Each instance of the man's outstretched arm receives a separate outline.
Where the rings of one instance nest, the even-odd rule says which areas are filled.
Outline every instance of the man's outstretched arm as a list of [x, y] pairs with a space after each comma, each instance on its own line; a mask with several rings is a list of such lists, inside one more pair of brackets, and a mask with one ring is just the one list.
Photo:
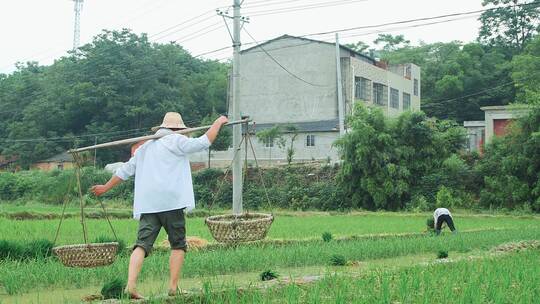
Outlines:
[[107, 192], [119, 184], [123, 181], [122, 179], [115, 175], [113, 175], [109, 181], [104, 185], [96, 185], [91, 188], [91, 191], [97, 196], [99, 196]]
[[217, 137], [219, 132], [221, 128], [224, 124], [228, 123], [228, 118], [224, 116], [220, 116], [220, 117], [216, 119], [210, 128], [206, 133], [206, 135], [211, 143], [213, 143]]

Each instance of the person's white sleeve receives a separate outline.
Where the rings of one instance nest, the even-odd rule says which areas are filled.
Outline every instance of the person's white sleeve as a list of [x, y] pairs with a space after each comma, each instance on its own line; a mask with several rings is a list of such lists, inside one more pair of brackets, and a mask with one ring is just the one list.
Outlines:
[[177, 140], [177, 146], [181, 153], [186, 154], [194, 153], [202, 151], [207, 149], [212, 145], [208, 138], [206, 134], [196, 138], [189, 138], [185, 136], [179, 136]]
[[137, 153], [135, 153], [135, 154], [128, 162], [124, 163], [121, 167], [116, 170], [115, 175], [121, 179], [126, 181], [130, 177], [134, 175], [136, 170], [136, 159]]

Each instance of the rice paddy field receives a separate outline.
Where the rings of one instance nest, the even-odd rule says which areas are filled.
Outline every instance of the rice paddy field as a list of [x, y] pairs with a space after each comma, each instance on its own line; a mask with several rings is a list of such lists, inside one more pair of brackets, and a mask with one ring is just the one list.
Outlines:
[[[209, 246], [188, 252], [184, 266], [181, 288], [189, 294], [167, 301], [182, 303], [448, 303], [537, 303], [540, 299], [540, 268], [538, 264], [540, 256], [540, 218], [533, 216], [454, 214], [459, 234], [453, 235], [447, 231], [438, 237], [425, 232], [425, 222], [429, 214], [356, 212], [344, 214], [332, 214], [317, 212], [275, 212], [276, 218], [265, 241], [233, 246], [215, 246], [202, 216], [187, 218], [187, 234], [211, 241]], [[112, 265], [93, 269], [65, 268], [55, 257], [18, 259], [0, 258], [0, 303], [80, 303], [83, 297], [99, 293], [103, 284], [113, 279], [126, 277], [130, 250], [125, 250]], [[53, 239], [59, 219], [16, 220], [0, 216], [0, 241], [28, 243], [40, 239]], [[145, 262], [140, 277], [140, 290], [154, 303], [162, 303], [168, 280], [168, 250], [156, 250]], [[67, 218], [63, 223], [58, 244], [72, 244], [83, 242], [79, 218]], [[138, 222], [130, 219], [114, 219], [112, 222], [120, 239], [129, 245], [135, 241]], [[89, 238], [112, 235], [105, 219], [89, 219], [88, 224]], [[279, 278], [262, 283], [259, 275], [264, 271], [273, 271]], [[155, 244], [160, 244], [167, 236], [162, 232]], [[437, 259], [439, 252], [446, 252], [449, 258]], [[36, 212], [59, 212], [51, 209], [40, 210], [32, 208]], [[16, 208], [0, 212], [21, 212]], [[332, 236], [323, 241], [322, 234]]]

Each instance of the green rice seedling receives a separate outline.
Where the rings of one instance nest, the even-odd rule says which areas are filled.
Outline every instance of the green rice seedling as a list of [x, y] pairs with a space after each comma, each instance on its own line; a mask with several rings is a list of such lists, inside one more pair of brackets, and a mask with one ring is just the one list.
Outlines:
[[347, 262], [346, 258], [342, 255], [338, 254], [335, 254], [331, 256], [330, 260], [330, 264], [333, 266], [344, 266], [348, 263]]
[[126, 284], [124, 280], [117, 278], [110, 281], [106, 282], [103, 286], [101, 290], [101, 294], [104, 298], [105, 299], [119, 299], [123, 298], [124, 288]]
[[260, 276], [261, 281], [267, 281], [271, 280], [276, 279], [279, 277], [278, 273], [272, 270], [266, 270], [261, 273]]
[[448, 251], [446, 250], [439, 250], [437, 254], [437, 258], [439, 259], [443, 259], [448, 258]]
[[24, 251], [24, 250], [20, 243], [13, 241], [0, 240], [0, 260], [9, 259], [17, 259], [21, 257]]
[[41, 258], [46, 258], [52, 256], [52, 248], [54, 247], [54, 243], [52, 241], [45, 239], [40, 239], [32, 241], [24, 244], [24, 258], [34, 258], [36, 259]]
[[434, 221], [433, 217], [428, 217], [426, 221], [426, 225], [429, 231], [429, 229], [435, 229], [434, 222]]
[[324, 242], [330, 242], [333, 238], [333, 237], [332, 233], [328, 232], [325, 232], [322, 234], [322, 238]]

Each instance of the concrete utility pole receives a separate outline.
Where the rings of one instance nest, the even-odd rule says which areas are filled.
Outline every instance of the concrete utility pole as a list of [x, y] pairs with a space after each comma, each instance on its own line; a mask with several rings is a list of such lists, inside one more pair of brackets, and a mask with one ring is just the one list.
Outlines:
[[74, 9], [75, 13], [74, 26], [73, 49], [74, 52], [79, 46], [80, 44], [80, 15], [83, 8], [83, 4], [84, 0], [73, 0], [75, 4]]
[[344, 126], [344, 112], [345, 112], [343, 99], [342, 84], [341, 64], [340, 57], [340, 47], [338, 33], [335, 34], [336, 40], [336, 67], [337, 85], [336, 83], [337, 88], [338, 110], [339, 128], [340, 132], [340, 136], [344, 135], [345, 131]]
[[[233, 87], [232, 110], [232, 120], [240, 120], [241, 118], [239, 106], [239, 97], [240, 89], [239, 85], [240, 81], [240, 57], [241, 41], [240, 37], [241, 25], [241, 0], [233, 0], [233, 7], [234, 11], [233, 18], [233, 46], [234, 50], [233, 55], [233, 71], [232, 80]], [[239, 150], [238, 155], [234, 159], [232, 171], [233, 171], [233, 214], [240, 214], [243, 212], [242, 201], [243, 183], [242, 158]], [[241, 149], [240, 144], [242, 136], [242, 125], [233, 125], [233, 149]]]

